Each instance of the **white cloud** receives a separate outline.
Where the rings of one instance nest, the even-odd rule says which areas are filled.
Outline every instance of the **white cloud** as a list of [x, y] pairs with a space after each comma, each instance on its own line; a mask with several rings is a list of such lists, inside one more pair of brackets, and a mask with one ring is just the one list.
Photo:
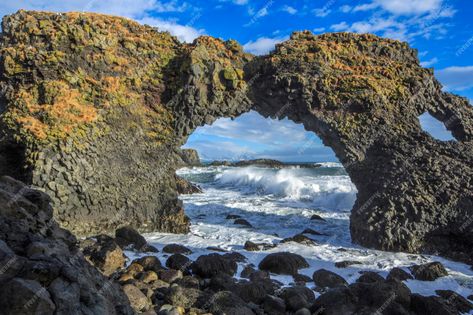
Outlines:
[[321, 141], [314, 133], [305, 131], [304, 127], [287, 119], [279, 120], [267, 119], [253, 111], [232, 120], [228, 118], [220, 118], [210, 126], [199, 127], [191, 136], [185, 146], [197, 149], [202, 158], [211, 160], [218, 159], [235, 159], [274, 158], [286, 161], [313, 160], [325, 161], [334, 159], [332, 150], [323, 146]]
[[156, 27], [161, 31], [167, 31], [178, 38], [180, 41], [187, 42], [192, 42], [196, 38], [204, 34], [204, 29], [196, 29], [190, 26], [182, 25], [176, 23], [176, 22], [169, 20], [163, 20], [158, 18], [146, 17], [138, 21], [143, 24], [147, 24], [151, 26]]
[[438, 58], [434, 57], [429, 60], [421, 62], [420, 63], [421, 66], [426, 68], [431, 66], [437, 63], [438, 62]]
[[280, 43], [288, 39], [288, 37], [281, 37], [271, 38], [265, 37], [261, 37], [254, 41], [250, 41], [243, 45], [243, 47], [246, 51], [256, 55], [260, 55], [265, 54], [269, 52], [274, 49], [276, 44]]
[[328, 16], [331, 12], [331, 10], [327, 8], [320, 8], [318, 9], [314, 9], [313, 12], [317, 17], [324, 17]]
[[338, 32], [342, 31], [346, 31], [351, 27], [344, 21], [341, 22], [336, 24], [331, 25], [330, 29], [331, 28], [334, 31]]
[[443, 0], [373, 0], [372, 2], [364, 4], [359, 5], [354, 8], [354, 11], [365, 11], [374, 9], [381, 8], [393, 14], [402, 15], [416, 15], [429, 13], [434, 12], [441, 9]]
[[138, 0], [110, 0], [106, 1], [100, 0], [18, 0], [14, 1], [0, 1], [0, 16], [13, 13], [20, 9], [33, 10], [41, 10], [45, 11], [64, 12], [77, 11], [94, 12], [127, 17], [137, 19], [147, 15], [147, 12], [182, 12], [191, 6], [184, 2], [180, 4], [176, 1]]
[[248, 0], [233, 0], [232, 2], [237, 5], [244, 5], [248, 3]]
[[2, 1], [0, 4], [0, 15], [10, 14], [20, 9], [62, 12], [79, 11], [94, 12], [127, 17], [136, 20], [141, 23], [157, 27], [163, 31], [168, 31], [182, 41], [191, 42], [197, 37], [203, 34], [204, 30], [198, 29], [188, 26], [178, 24], [176, 21], [150, 17], [150, 13], [155, 12], [183, 12], [191, 7], [185, 2], [179, 2], [175, 0], [169, 1], [145, 0], [111, 0], [107, 1], [95, 0], [71, 0], [67, 1], [61, 0], [20, 0], [16, 1]]
[[313, 31], [315, 33], [321, 33], [325, 31], [325, 28], [323, 27], [319, 27], [321, 28], [314, 28]]
[[293, 7], [286, 5], [281, 9], [284, 11], [292, 15], [296, 14], [299, 11]]
[[444, 86], [445, 90], [455, 91], [459, 91], [468, 89], [473, 87], [473, 66], [466, 66], [462, 67], [458, 66], [454, 66], [436, 71], [436, 75], [439, 80]]
[[344, 13], [349, 13], [352, 9], [352, 7], [348, 5], [344, 5], [340, 7], [339, 10]]

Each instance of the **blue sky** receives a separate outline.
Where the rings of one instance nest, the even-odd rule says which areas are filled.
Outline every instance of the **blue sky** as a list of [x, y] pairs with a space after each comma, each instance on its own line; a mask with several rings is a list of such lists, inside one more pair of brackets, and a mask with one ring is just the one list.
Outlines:
[[[10, 14], [20, 9], [28, 9], [54, 11], [90, 11], [123, 16], [169, 31], [183, 41], [190, 42], [197, 37], [204, 34], [227, 39], [237, 39], [247, 51], [257, 54], [264, 54], [273, 48], [275, 43], [283, 41], [295, 30], [310, 30], [316, 33], [347, 31], [362, 33], [373, 33], [382, 36], [406, 41], [419, 51], [419, 57], [424, 67], [433, 67], [437, 77], [448, 91], [473, 99], [473, 2], [466, 0], [320, 0], [285, 1], [281, 0], [209, 0], [204, 1], [150, 0], [9, 0], [0, 2], [0, 15]], [[324, 147], [315, 135], [304, 131], [303, 127], [286, 120], [278, 122], [264, 119], [256, 113], [248, 113], [234, 120], [222, 119], [210, 126], [199, 128], [191, 137], [185, 146], [196, 148], [205, 159], [272, 157], [288, 161], [329, 160], [336, 159], [330, 149]], [[448, 134], [431, 118], [422, 116], [421, 121], [431, 134], [442, 139], [448, 139]]]

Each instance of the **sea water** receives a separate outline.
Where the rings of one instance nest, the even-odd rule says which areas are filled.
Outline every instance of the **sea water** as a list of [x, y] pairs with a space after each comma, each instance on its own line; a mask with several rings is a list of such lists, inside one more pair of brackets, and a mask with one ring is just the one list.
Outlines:
[[[340, 164], [334, 163], [323, 163], [321, 167], [289, 167], [285, 168], [208, 166], [180, 169], [177, 174], [197, 184], [203, 189], [203, 193], [182, 196], [186, 213], [191, 219], [190, 233], [186, 235], [159, 233], [145, 234], [148, 241], [161, 250], [164, 245], [174, 243], [185, 245], [193, 251], [191, 259], [213, 252], [207, 247], [217, 247], [223, 250], [241, 252], [255, 267], [269, 253], [285, 251], [301, 254], [311, 266], [299, 272], [309, 276], [317, 269], [323, 268], [333, 271], [342, 276], [350, 283], [356, 281], [362, 271], [375, 271], [386, 277], [389, 271], [395, 267], [407, 269], [410, 265], [438, 261], [442, 262], [449, 272], [449, 276], [430, 282], [411, 280], [404, 282], [413, 292], [425, 295], [435, 295], [435, 289], [450, 289], [466, 297], [473, 293], [473, 272], [468, 265], [451, 261], [438, 256], [418, 255], [371, 250], [352, 243], [349, 230], [349, 222], [350, 212], [356, 198], [357, 190]], [[293, 242], [278, 244], [284, 238], [300, 233], [307, 227], [323, 234], [319, 236], [305, 234], [316, 242], [317, 246], [307, 246]], [[270, 250], [255, 252], [244, 251], [243, 246], [247, 240], [257, 243], [271, 243], [279, 245]], [[226, 220], [228, 214], [238, 215], [249, 222], [253, 227], [235, 225], [233, 220]], [[353, 265], [347, 268], [336, 268], [335, 263], [346, 260], [359, 261], [360, 265]], [[292, 276], [271, 276], [287, 285], [293, 281]], [[315, 214], [321, 216], [325, 221], [309, 219]], [[161, 251], [158, 255], [163, 263], [166, 259]], [[134, 258], [136, 254], [128, 252], [129, 258]], [[239, 268], [238, 274], [243, 269], [243, 263]]]

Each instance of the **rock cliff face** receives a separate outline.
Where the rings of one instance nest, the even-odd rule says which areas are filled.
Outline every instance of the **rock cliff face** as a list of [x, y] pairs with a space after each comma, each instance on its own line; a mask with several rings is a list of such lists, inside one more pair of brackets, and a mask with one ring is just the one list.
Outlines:
[[[172, 36], [121, 18], [79, 13], [59, 14], [21, 11], [4, 19], [0, 55], [1, 161], [0, 173], [10, 175], [42, 188], [53, 196], [55, 216], [62, 226], [82, 235], [111, 231], [121, 225], [131, 225], [143, 231], [187, 232], [188, 222], [177, 199], [175, 171], [178, 148], [198, 126], [211, 123], [219, 117], [235, 117], [252, 109], [265, 116], [291, 119], [320, 136], [326, 145], [331, 147], [345, 167], [359, 192], [351, 217], [351, 233], [354, 241], [366, 246], [387, 250], [438, 252], [463, 260], [471, 258], [473, 198], [473, 110], [466, 99], [442, 92], [431, 70], [421, 68], [415, 51], [403, 43], [374, 36], [342, 33], [316, 36], [308, 32], [295, 33], [268, 56], [256, 57], [244, 53], [238, 43], [203, 36], [190, 45], [180, 43]], [[437, 141], [422, 131], [417, 117], [427, 111], [445, 124], [457, 141], [445, 142]]]

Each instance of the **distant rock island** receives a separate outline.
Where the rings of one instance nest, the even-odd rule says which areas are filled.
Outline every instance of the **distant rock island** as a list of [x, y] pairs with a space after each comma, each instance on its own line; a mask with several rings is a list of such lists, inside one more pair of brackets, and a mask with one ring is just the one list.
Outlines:
[[316, 163], [304, 163], [286, 162], [282, 162], [278, 160], [270, 159], [253, 159], [251, 160], [231, 161], [225, 160], [221, 160], [213, 161], [206, 164], [212, 166], [229, 166], [236, 167], [255, 166], [275, 168], [280, 168], [293, 167], [295, 166], [303, 168], [318, 168], [323, 165]]

